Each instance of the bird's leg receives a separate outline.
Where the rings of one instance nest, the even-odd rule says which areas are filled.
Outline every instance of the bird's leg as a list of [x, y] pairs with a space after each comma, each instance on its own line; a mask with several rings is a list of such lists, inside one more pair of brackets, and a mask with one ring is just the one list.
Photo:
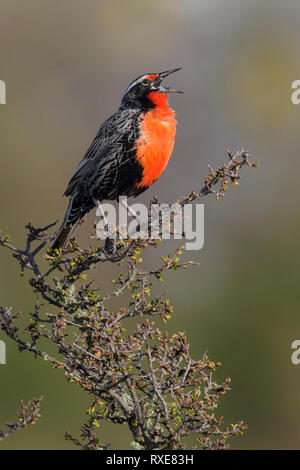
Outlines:
[[109, 227], [108, 225], [108, 222], [106, 218], [105, 214], [102, 208], [100, 201], [93, 198], [93, 201], [95, 205], [100, 216], [104, 223], [104, 228], [107, 232]]
[[[107, 253], [113, 257], [115, 255], [116, 247], [116, 241], [114, 235], [111, 239], [108, 235], [105, 240], [105, 249]], [[104, 212], [101, 205], [100, 201], [93, 198], [93, 201], [100, 215], [100, 216], [104, 223], [104, 229], [105, 231], [109, 231], [109, 226]]]
[[126, 200], [122, 198], [121, 201], [121, 203], [125, 208], [130, 215], [135, 218], [138, 219], [138, 216], [136, 212], [127, 204]]
[[136, 212], [127, 204], [126, 199], [127, 198], [121, 198], [121, 203], [123, 206], [131, 216], [135, 218], [139, 223], [136, 228], [137, 228], [137, 231], [140, 231], [140, 221], [138, 216]]

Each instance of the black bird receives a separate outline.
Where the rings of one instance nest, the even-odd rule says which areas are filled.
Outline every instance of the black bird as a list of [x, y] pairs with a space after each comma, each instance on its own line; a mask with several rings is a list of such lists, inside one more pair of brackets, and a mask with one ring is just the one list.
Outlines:
[[103, 200], [118, 200], [119, 196], [136, 196], [151, 186], [159, 177], [166, 167], [173, 150], [176, 128], [175, 112], [168, 106], [167, 93], [182, 93], [161, 85], [164, 78], [180, 69], [176, 68], [165, 72], [142, 75], [132, 82], [128, 87], [123, 97], [118, 111], [102, 124], [94, 140], [73, 174], [64, 195], [70, 198], [68, 208], [61, 225], [55, 234], [52, 249], [59, 248], [64, 246], [72, 230], [82, 218]]

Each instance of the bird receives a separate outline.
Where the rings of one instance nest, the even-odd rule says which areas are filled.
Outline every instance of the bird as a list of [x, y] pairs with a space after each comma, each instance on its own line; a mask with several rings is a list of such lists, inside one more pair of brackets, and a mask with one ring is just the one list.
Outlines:
[[181, 67], [158, 73], [149, 73], [140, 76], [130, 83], [122, 97], [119, 109], [101, 125], [96, 136], [72, 175], [63, 196], [69, 197], [68, 207], [62, 222], [52, 238], [51, 250], [64, 248], [72, 231], [77, 225], [94, 207], [99, 207], [102, 200], [118, 200], [119, 196], [135, 197], [147, 190], [160, 176], [165, 169], [173, 151], [177, 122], [175, 118], [175, 112], [168, 104], [168, 94], [183, 92], [167, 87], [162, 83], [165, 78], [181, 69]]

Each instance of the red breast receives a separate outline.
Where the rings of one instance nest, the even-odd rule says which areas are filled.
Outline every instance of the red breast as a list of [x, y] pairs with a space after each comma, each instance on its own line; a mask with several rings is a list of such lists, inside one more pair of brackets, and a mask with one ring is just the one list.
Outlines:
[[164, 170], [171, 156], [173, 150], [176, 131], [176, 126], [177, 122], [175, 118], [175, 113], [173, 109], [169, 108], [166, 93], [151, 92], [148, 96], [156, 106], [154, 109], [142, 114], [140, 118], [141, 134], [136, 144], [136, 155], [137, 159], [143, 168], [142, 180], [135, 185], [138, 187], [149, 187], [158, 179]]

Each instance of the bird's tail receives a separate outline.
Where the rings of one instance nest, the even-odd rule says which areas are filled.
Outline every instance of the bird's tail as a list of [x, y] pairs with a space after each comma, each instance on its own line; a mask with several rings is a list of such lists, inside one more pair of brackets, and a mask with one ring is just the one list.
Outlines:
[[53, 236], [54, 240], [51, 248], [52, 250], [62, 248], [64, 247], [70, 235], [77, 226], [77, 225], [85, 216], [95, 205], [94, 201], [90, 198], [91, 199], [84, 199], [76, 194], [70, 198], [68, 208], [65, 215], [61, 225]]
[[76, 206], [74, 212], [73, 208], [74, 202], [74, 198], [72, 197], [69, 202], [68, 208], [65, 215], [61, 225], [53, 236], [54, 240], [51, 247], [51, 250], [62, 248], [64, 247], [71, 233], [76, 227], [79, 220], [84, 216], [77, 210], [76, 212]]
[[64, 247], [66, 243], [73, 228], [72, 225], [67, 226], [63, 225], [61, 225], [61, 226], [57, 232], [56, 231], [56, 236], [54, 241], [51, 247], [51, 250], [62, 248]]

